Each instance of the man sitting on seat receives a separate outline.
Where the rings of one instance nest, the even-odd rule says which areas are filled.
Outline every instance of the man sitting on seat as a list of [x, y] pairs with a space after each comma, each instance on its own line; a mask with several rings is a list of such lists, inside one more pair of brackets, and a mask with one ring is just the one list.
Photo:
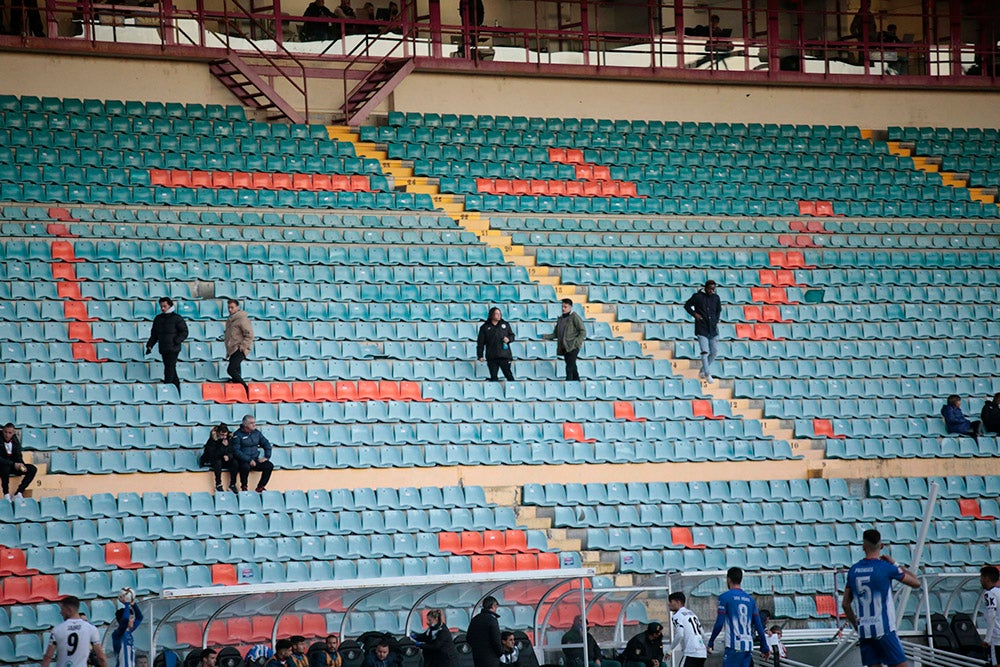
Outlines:
[[[333, 31], [327, 22], [319, 21], [309, 21], [303, 23], [301, 34], [303, 41], [320, 41], [329, 40], [334, 38]], [[308, 6], [303, 15], [304, 18], [335, 19], [334, 15], [330, 10], [325, 7], [325, 0], [313, 0]]]
[[[0, 481], [5, 500], [23, 501], [23, 495], [37, 474], [37, 467], [29, 463], [24, 463], [20, 442], [17, 436], [14, 424], [6, 423], [2, 431], [2, 446], [0, 446]], [[9, 476], [23, 476], [13, 496], [9, 492]]]

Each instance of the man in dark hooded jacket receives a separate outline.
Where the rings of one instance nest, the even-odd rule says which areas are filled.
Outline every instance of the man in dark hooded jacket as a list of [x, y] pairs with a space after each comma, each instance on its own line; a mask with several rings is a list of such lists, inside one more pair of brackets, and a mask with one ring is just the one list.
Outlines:
[[491, 307], [487, 319], [480, 327], [477, 344], [477, 359], [481, 362], [486, 361], [490, 375], [490, 381], [498, 382], [498, 370], [502, 370], [506, 380], [515, 381], [511, 368], [512, 355], [510, 344], [515, 338], [514, 332], [508, 322], [504, 321], [499, 307]]
[[695, 319], [695, 334], [701, 349], [702, 366], [699, 376], [709, 383], [715, 382], [712, 373], [712, 365], [717, 357], [718, 326], [721, 316], [721, 301], [716, 292], [717, 283], [713, 280], [708, 280], [703, 288], [690, 297], [684, 305], [685, 310]]
[[988, 432], [996, 433], [1000, 433], [1000, 393], [994, 394], [993, 401], [986, 401], [981, 413], [981, 421], [983, 429]]
[[185, 322], [181, 316], [175, 312], [174, 302], [168, 297], [164, 297], [159, 300], [161, 312], [153, 320], [151, 334], [146, 346], [146, 354], [150, 353], [156, 344], [162, 357], [164, 369], [164, 383], [172, 383], [180, 390], [180, 381], [176, 371], [176, 365], [182, 342], [188, 337], [188, 330]]
[[481, 612], [471, 619], [466, 635], [466, 639], [472, 652], [474, 667], [500, 667], [500, 658], [503, 653], [500, 634], [499, 621], [499, 616], [496, 612], [498, 605], [497, 599], [492, 596], [488, 596], [483, 600]]

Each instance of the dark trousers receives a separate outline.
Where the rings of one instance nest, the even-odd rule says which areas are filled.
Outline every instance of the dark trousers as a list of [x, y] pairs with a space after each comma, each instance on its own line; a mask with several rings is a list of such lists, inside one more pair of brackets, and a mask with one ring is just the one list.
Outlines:
[[180, 381], [176, 371], [176, 366], [179, 354], [179, 352], [161, 352], [164, 369], [164, 378], [163, 382], [173, 384], [180, 390]]
[[237, 482], [238, 465], [235, 460], [223, 461], [221, 458], [207, 461], [207, 464], [213, 472], [216, 486], [222, 486], [221, 474], [223, 469], [228, 470], [229, 474], [230, 486], [235, 486]]
[[566, 381], [579, 381], [580, 379], [577, 367], [577, 358], [579, 354], [579, 349], [569, 352], [565, 352], [564, 359], [566, 367]]
[[504, 358], [499, 358], [495, 359], [486, 359], [491, 381], [498, 381], [498, 370], [502, 370], [503, 373], [506, 379], [510, 381], [514, 381], [514, 377], [511, 368], [511, 360]]
[[230, 356], [228, 365], [227, 372], [232, 382], [241, 384], [249, 391], [248, 386], [242, 377], [241, 372], [241, 364], [246, 359], [246, 355], [241, 351], [238, 350]]
[[261, 475], [256, 488], [265, 487], [269, 481], [273, 470], [273, 464], [269, 461], [257, 461], [256, 466], [251, 469], [250, 462], [238, 462], [238, 467], [241, 489], [247, 489], [248, 485], [249, 472], [252, 470], [260, 471]]
[[4, 460], [0, 460], [0, 484], [2, 484], [2, 493], [5, 495], [9, 493], [9, 476], [15, 476], [22, 475], [22, 479], [17, 488], [15, 493], [23, 493], [29, 486], [37, 474], [37, 467], [31, 464], [24, 464], [27, 470], [22, 473], [14, 470], [14, 463]]

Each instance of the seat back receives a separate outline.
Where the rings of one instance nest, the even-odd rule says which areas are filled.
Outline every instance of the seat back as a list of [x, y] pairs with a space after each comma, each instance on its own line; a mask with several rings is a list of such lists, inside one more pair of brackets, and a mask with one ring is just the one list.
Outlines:
[[945, 616], [939, 613], [931, 614], [931, 624], [932, 640], [934, 648], [956, 653], [959, 652], [959, 644]]

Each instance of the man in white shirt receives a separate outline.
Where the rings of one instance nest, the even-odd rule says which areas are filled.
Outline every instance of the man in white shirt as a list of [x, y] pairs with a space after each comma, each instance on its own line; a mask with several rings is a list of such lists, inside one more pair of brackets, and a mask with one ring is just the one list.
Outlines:
[[1000, 573], [1000, 569], [994, 566], [984, 566], [980, 571], [980, 581], [984, 590], [983, 603], [984, 616], [986, 623], [986, 633], [983, 640], [983, 645], [987, 653], [986, 663], [994, 667], [1000, 666], [1000, 612]]
[[86, 667], [92, 650], [99, 667], [107, 667], [107, 660], [100, 642], [100, 637], [97, 628], [79, 616], [80, 600], [73, 596], [66, 596], [60, 602], [60, 613], [65, 620], [53, 629], [50, 643], [41, 663], [41, 667], [50, 667], [54, 657], [56, 667]]
[[669, 595], [668, 600], [669, 607], [672, 614], [673, 640], [670, 646], [671, 653], [680, 646], [682, 653], [683, 661], [681, 667], [703, 667], [707, 656], [706, 645], [704, 641], [702, 626], [697, 616], [689, 609], [685, 607], [686, 598], [683, 592], [674, 592]]

